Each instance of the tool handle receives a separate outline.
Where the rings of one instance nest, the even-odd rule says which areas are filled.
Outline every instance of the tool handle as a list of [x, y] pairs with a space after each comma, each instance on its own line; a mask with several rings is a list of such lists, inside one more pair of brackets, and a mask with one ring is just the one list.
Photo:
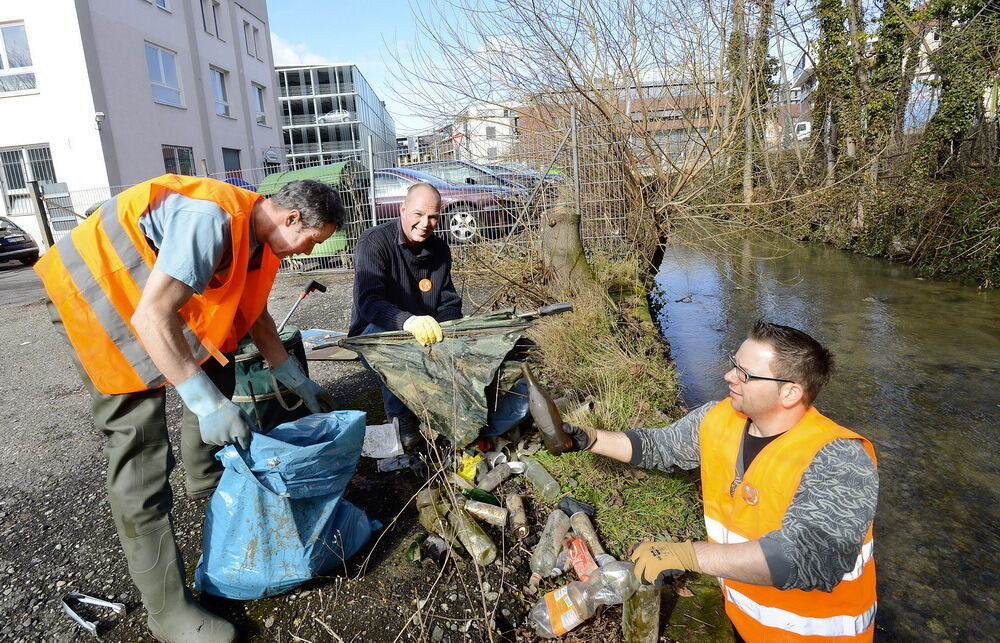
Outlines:
[[574, 307], [573, 302], [567, 301], [540, 307], [537, 311], [538, 316], [543, 316], [573, 311]]

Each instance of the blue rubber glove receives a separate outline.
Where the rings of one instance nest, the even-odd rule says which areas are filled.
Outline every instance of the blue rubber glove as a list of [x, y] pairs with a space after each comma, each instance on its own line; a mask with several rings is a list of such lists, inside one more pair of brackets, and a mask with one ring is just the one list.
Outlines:
[[200, 372], [176, 386], [176, 390], [189, 410], [198, 417], [200, 434], [204, 443], [220, 446], [234, 442], [238, 442], [242, 448], [246, 449], [250, 442], [252, 422], [248, 415], [239, 407], [223, 395], [204, 372]]
[[290, 357], [279, 366], [270, 368], [271, 372], [277, 380], [292, 390], [301, 398], [312, 413], [320, 413], [333, 411], [336, 407], [332, 395], [323, 389], [319, 384], [305, 376], [295, 359]]

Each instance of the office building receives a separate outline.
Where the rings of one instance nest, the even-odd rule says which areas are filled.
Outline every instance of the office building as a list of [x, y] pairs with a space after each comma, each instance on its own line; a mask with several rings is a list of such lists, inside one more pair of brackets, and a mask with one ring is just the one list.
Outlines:
[[343, 160], [354, 160], [371, 169], [394, 165], [396, 145], [395, 125], [384, 105], [355, 65], [349, 64], [278, 66], [277, 70], [282, 127], [288, 165], [294, 169], [316, 165], [324, 165]]

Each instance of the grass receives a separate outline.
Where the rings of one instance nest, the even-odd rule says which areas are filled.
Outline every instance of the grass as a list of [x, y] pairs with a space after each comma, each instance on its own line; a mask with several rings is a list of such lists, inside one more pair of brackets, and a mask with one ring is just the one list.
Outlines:
[[[644, 289], [639, 281], [637, 265], [633, 260], [615, 260], [602, 256], [591, 258], [599, 280], [612, 297], [596, 297], [575, 300], [575, 312], [541, 319], [530, 333], [538, 348], [542, 382], [553, 392], [559, 391], [586, 404], [567, 414], [564, 420], [609, 431], [661, 426], [682, 415], [677, 374], [668, 357], [668, 346], [650, 322]], [[701, 510], [694, 476], [688, 472], [670, 473], [638, 471], [622, 463], [588, 453], [552, 457], [543, 453], [538, 459], [572, 495], [597, 506], [596, 522], [609, 551], [620, 556], [644, 537], [661, 534], [671, 541], [703, 537]]]

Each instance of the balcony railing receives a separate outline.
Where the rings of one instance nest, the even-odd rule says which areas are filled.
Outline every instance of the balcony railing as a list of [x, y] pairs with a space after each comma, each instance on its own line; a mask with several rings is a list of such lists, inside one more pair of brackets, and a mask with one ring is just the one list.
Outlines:
[[334, 94], [352, 94], [357, 92], [354, 83], [347, 83], [338, 85], [326, 83], [328, 84], [310, 85], [298, 85], [288, 86], [283, 89], [284, 95], [280, 98], [310, 96]]

